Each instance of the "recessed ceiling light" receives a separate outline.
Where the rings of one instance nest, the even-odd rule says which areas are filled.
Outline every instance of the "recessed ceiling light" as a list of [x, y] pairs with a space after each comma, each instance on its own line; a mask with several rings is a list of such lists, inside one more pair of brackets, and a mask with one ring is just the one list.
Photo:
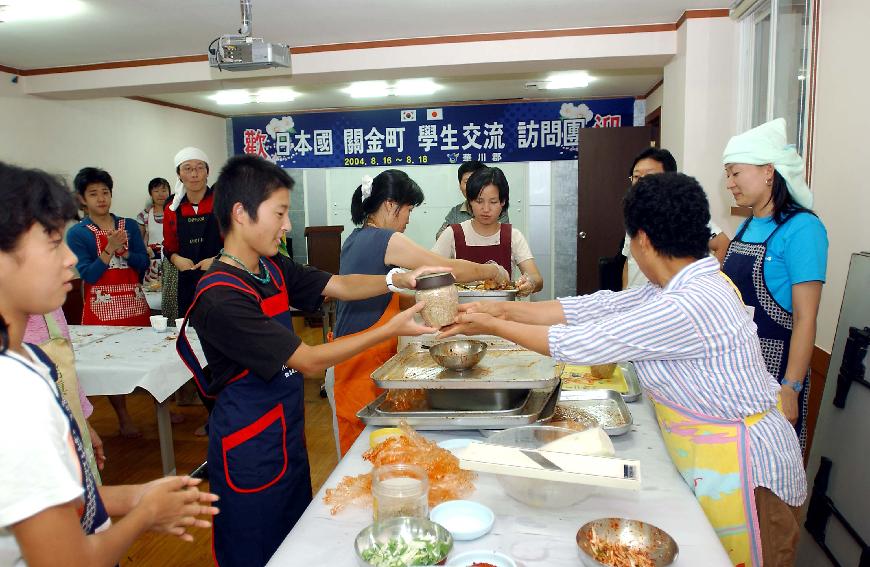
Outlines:
[[386, 81], [362, 81], [353, 83], [348, 87], [341, 91], [348, 94], [353, 98], [370, 98], [390, 96], [390, 89]]
[[279, 87], [277, 88], [270, 88], [260, 89], [254, 96], [257, 103], [276, 103], [293, 101], [300, 94], [289, 88]]
[[542, 86], [546, 89], [560, 89], [579, 88], [586, 87], [594, 78], [590, 76], [584, 71], [573, 71], [571, 72], [564, 72], [551, 74], [547, 79], [547, 82]]
[[399, 80], [395, 85], [393, 89], [393, 94], [397, 96], [415, 96], [432, 94], [444, 87], [436, 83], [431, 79], [410, 79], [408, 80]]
[[253, 97], [249, 91], [242, 89], [235, 89], [229, 90], [220, 91], [209, 97], [210, 98], [220, 105], [234, 105], [250, 103], [254, 101]]
[[31, 21], [49, 19], [57, 19], [73, 15], [85, 9], [85, 4], [80, 0], [0, 0], [0, 22]]

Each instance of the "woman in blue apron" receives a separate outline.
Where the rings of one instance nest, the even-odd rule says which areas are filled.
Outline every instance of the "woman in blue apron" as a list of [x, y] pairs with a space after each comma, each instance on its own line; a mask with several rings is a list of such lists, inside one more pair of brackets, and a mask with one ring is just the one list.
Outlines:
[[723, 269], [740, 290], [744, 301], [752, 310], [768, 371], [781, 383], [784, 413], [795, 426], [801, 445], [805, 450], [809, 367], [814, 345], [817, 313], [826, 272], [828, 241], [824, 225], [810, 209], [813, 199], [805, 181], [803, 161], [792, 146], [786, 145], [785, 120], [777, 119], [731, 138], [723, 155], [728, 188], [738, 205], [752, 207], [752, 217], [743, 223], [727, 251]]
[[[407, 310], [376, 329], [341, 341], [309, 347], [292, 331], [291, 306], [303, 311], [317, 311], [325, 295], [349, 302], [388, 293], [386, 277], [373, 275], [332, 275], [310, 267], [303, 267], [278, 252], [279, 243], [290, 228], [288, 212], [293, 181], [279, 166], [252, 155], [230, 158], [220, 175], [213, 209], [225, 242], [218, 259], [200, 281], [190, 310], [179, 334], [178, 352], [193, 374], [203, 396], [213, 404], [209, 425], [208, 471], [211, 489], [221, 497], [221, 512], [214, 523], [214, 561], [221, 566], [264, 566], [311, 502], [310, 474], [304, 436], [303, 375], [318, 372], [398, 334], [412, 335], [435, 331], [413, 323], [413, 316], [423, 305]], [[207, 369], [198, 361], [187, 339], [188, 323], [196, 330], [208, 363]], [[395, 275], [392, 282], [399, 287], [411, 287], [420, 271]]]
[[[58, 388], [58, 372], [49, 358], [37, 347], [21, 343], [29, 313], [48, 313], [61, 306], [71, 286], [76, 257], [62, 240], [65, 222], [74, 217], [76, 207], [69, 192], [57, 179], [37, 170], [26, 170], [0, 163], [0, 210], [5, 211], [0, 227], [0, 432], [0, 477], [4, 484], [0, 496], [0, 557], [4, 564], [57, 565], [60, 558], [75, 557], [84, 565], [116, 565], [135, 538], [147, 530], [167, 532], [191, 541], [186, 526], [209, 527], [209, 522], [194, 518], [200, 514], [214, 515], [218, 510], [208, 505], [217, 498], [194, 488], [200, 482], [186, 477], [171, 477], [143, 485], [99, 487], [88, 464], [80, 430]], [[122, 518], [113, 525], [109, 515]]]

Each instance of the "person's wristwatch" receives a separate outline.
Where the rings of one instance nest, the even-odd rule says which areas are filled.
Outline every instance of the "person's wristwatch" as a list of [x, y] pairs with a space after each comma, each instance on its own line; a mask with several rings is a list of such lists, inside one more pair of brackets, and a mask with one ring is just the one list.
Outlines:
[[797, 393], [801, 392], [803, 388], [803, 380], [797, 381], [791, 381], [784, 377], [779, 383], [783, 386], [791, 389]]

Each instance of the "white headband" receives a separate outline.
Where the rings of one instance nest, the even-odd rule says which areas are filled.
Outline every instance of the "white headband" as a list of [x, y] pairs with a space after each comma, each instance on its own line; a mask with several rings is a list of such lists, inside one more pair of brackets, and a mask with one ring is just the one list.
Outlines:
[[[198, 160], [204, 162], [207, 166], [209, 162], [208, 156], [203, 151], [198, 148], [192, 146], [183, 148], [175, 155], [174, 162], [176, 170], [183, 163], [190, 160]], [[186, 193], [183, 183], [179, 178], [175, 185], [175, 193], [169, 209], [173, 211], [177, 210]]]

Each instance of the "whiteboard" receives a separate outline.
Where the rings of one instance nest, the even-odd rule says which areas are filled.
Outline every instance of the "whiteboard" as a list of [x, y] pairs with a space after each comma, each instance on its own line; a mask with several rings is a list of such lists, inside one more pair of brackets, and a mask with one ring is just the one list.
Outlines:
[[[436, 233], [450, 209], [463, 200], [458, 187], [457, 175], [458, 165], [446, 165], [410, 166], [393, 168], [406, 172], [420, 187], [425, 195], [424, 203], [412, 212], [405, 234], [415, 242], [428, 249], [434, 245]], [[326, 170], [325, 188], [327, 199], [327, 225], [345, 225], [341, 243], [355, 228], [351, 220], [350, 205], [353, 193], [360, 184], [364, 175], [374, 177], [386, 169], [382, 167], [332, 168]], [[528, 188], [528, 167], [527, 163], [497, 163], [507, 178], [510, 189], [510, 203], [509, 212], [512, 225], [526, 235]]]

